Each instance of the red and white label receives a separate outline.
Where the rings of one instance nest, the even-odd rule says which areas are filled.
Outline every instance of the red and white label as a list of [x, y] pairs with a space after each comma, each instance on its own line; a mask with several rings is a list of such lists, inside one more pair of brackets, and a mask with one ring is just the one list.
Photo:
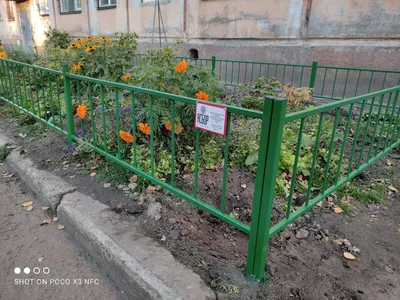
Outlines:
[[226, 131], [227, 117], [228, 111], [226, 107], [204, 102], [200, 102], [198, 101], [196, 105], [195, 122], [194, 126], [196, 128], [211, 132], [218, 135], [224, 136], [226, 135]]

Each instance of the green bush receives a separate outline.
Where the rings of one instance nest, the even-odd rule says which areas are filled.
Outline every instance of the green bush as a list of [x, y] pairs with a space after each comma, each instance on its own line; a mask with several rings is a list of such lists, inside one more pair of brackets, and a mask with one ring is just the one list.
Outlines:
[[50, 27], [49, 30], [48, 30], [44, 32], [45, 36], [45, 47], [46, 49], [51, 48], [55, 48], [66, 49], [71, 41], [73, 40], [72, 35], [65, 31]]

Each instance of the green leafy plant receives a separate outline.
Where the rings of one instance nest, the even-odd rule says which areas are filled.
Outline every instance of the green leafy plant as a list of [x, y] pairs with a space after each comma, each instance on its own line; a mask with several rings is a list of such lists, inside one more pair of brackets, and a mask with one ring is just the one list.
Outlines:
[[71, 41], [73, 39], [71, 34], [66, 31], [65, 31], [50, 27], [49, 30], [48, 30], [44, 32], [45, 38], [45, 47], [48, 48], [57, 48], [66, 49]]

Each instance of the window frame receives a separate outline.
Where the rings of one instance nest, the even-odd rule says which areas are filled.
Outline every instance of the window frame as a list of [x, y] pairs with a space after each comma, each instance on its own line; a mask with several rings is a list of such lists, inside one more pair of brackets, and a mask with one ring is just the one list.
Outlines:
[[[77, 14], [83, 13], [82, 12], [82, 2], [79, 0], [72, 0], [74, 3], [74, 10], [67, 11], [63, 12], [62, 9], [62, 0], [60, 0], [58, 1], [59, 5], [59, 9], [60, 15]], [[80, 2], [80, 7], [78, 11], [77, 6], [78, 1]]]
[[[113, 9], [117, 7], [117, 0], [115, 0], [115, 4], [110, 4], [105, 6], [101, 6], [101, 0], [97, 0], [97, 5], [98, 3], [97, 8], [98, 10]], [[113, 0], [108, 0], [108, 2], [110, 2]]]
[[[37, 6], [39, 13], [40, 16], [49, 16], [50, 9], [49, 8], [49, 0], [37, 0]], [[47, 12], [43, 12], [42, 10], [44, 2], [47, 4]]]
[[5, 1], [6, 3], [6, 9], [7, 21], [10, 22], [15, 21], [15, 18], [13, 2], [11, 1]]

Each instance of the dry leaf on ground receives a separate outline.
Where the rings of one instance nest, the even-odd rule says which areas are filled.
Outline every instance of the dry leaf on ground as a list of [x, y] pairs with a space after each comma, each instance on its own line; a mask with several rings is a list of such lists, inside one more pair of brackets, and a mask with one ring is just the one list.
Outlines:
[[340, 214], [344, 212], [343, 211], [340, 207], [336, 206], [335, 208], [334, 206], [334, 211], [336, 214]]
[[23, 203], [22, 204], [23, 207], [28, 207], [33, 205], [33, 201], [28, 201]]
[[352, 254], [348, 252], [344, 252], [343, 254], [346, 259], [351, 260], [356, 260], [356, 257]]
[[388, 185], [388, 189], [394, 192], [399, 192], [394, 186], [390, 185], [389, 187]]
[[53, 221], [52, 220], [50, 216], [45, 216], [44, 219], [40, 225], [40, 226], [44, 225], [49, 224]]

